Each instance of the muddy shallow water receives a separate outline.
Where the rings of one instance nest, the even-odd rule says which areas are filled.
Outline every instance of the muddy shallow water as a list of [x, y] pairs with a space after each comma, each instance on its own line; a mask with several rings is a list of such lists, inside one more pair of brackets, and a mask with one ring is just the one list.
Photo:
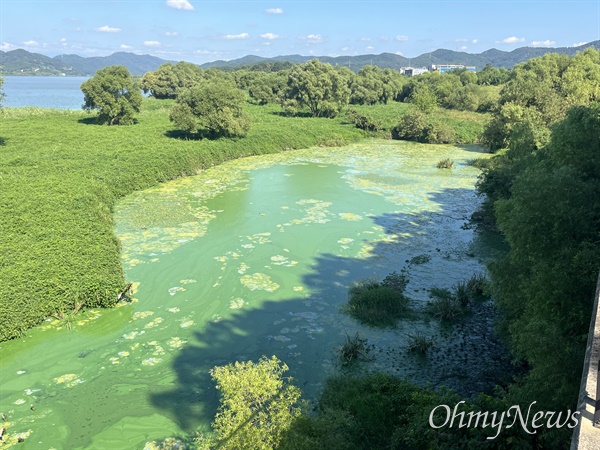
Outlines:
[[[170, 182], [123, 199], [115, 210], [116, 232], [122, 243], [122, 259], [127, 279], [134, 282], [134, 301], [110, 310], [91, 310], [80, 315], [70, 329], [55, 321], [29, 332], [27, 338], [0, 344], [0, 409], [9, 415], [7, 431], [28, 436], [20, 448], [141, 448], [149, 440], [209, 427], [219, 398], [207, 370], [229, 362], [276, 355], [286, 363], [306, 398], [315, 398], [326, 376], [349, 370], [357, 373], [384, 370], [423, 384], [452, 386], [465, 396], [493, 387], [508, 361], [491, 334], [493, 309], [490, 304], [478, 305], [470, 317], [450, 328], [418, 314], [392, 329], [379, 330], [363, 326], [340, 311], [350, 282], [370, 276], [381, 278], [391, 272], [404, 270], [410, 280], [407, 293], [416, 312], [429, 300], [429, 287], [448, 287], [484, 269], [482, 262], [498, 249], [493, 241], [463, 225], [480, 203], [473, 188], [479, 171], [465, 164], [467, 160], [482, 156], [477, 149], [375, 140], [340, 148], [319, 148], [236, 160], [204, 171], [200, 175]], [[341, 369], [334, 350], [356, 330], [370, 343], [372, 361], [359, 362], [349, 369]], [[407, 334], [415, 330], [436, 338], [436, 348], [426, 359], [406, 352]], [[435, 168], [437, 161], [451, 157], [457, 165], [453, 170]]]

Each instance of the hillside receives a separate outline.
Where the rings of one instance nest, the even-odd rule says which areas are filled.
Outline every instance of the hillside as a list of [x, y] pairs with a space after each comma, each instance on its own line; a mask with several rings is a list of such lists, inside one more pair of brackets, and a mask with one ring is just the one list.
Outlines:
[[[474, 66], [480, 69], [489, 63], [496, 67], [512, 68], [517, 64], [538, 56], [553, 52], [570, 55], [589, 47], [600, 49], [600, 40], [577, 47], [546, 48], [532, 47], [521, 47], [509, 52], [496, 49], [490, 49], [478, 54], [474, 54], [444, 49], [440, 49], [410, 59], [403, 56], [389, 53], [331, 57], [332, 56], [316, 56], [319, 60], [335, 65], [346, 66], [355, 71], [366, 65], [372, 64], [384, 68], [399, 69], [406, 66], [427, 67], [433, 64], [461, 64]], [[58, 55], [53, 58], [21, 49], [17, 49], [8, 52], [0, 51], [0, 65], [3, 75], [70, 76], [80, 76], [93, 75], [97, 70], [110, 65], [125, 65], [133, 75], [140, 76], [149, 71], [153, 71], [168, 61], [149, 55], [140, 55], [124, 52], [119, 52], [103, 57], [83, 57], [76, 55]], [[232, 69], [236, 67], [246, 67], [256, 64], [265, 64], [271, 62], [286, 62], [300, 64], [316, 57], [295, 54], [267, 58], [251, 55], [229, 61], [219, 60], [199, 65], [204, 69], [215, 67]]]

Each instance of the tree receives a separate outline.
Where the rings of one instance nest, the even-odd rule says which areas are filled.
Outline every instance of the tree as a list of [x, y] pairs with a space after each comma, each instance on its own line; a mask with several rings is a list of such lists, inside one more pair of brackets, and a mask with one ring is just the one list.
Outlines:
[[243, 111], [243, 105], [245, 101], [245, 94], [240, 90], [236, 88], [234, 82], [213, 78], [189, 89], [185, 89], [180, 92], [171, 111], [170, 118], [178, 128], [189, 133], [196, 133], [212, 137], [225, 136], [245, 136], [250, 127], [250, 119]]
[[350, 91], [346, 78], [330, 65], [322, 63], [318, 59], [313, 59], [302, 65], [295, 66], [290, 70], [287, 83], [287, 88], [283, 94], [282, 105], [285, 109], [292, 112], [296, 111], [301, 107], [308, 107], [313, 117], [335, 117], [349, 101]]
[[142, 77], [141, 87], [145, 93], [150, 92], [152, 96], [158, 99], [175, 99], [180, 91], [193, 86], [204, 80], [207, 76], [205, 72], [199, 67], [193, 64], [181, 61], [174, 65], [171, 63], [165, 63], [153, 72], [148, 72]]
[[418, 85], [413, 91], [409, 99], [411, 103], [412, 103], [416, 106], [418, 110], [426, 113], [435, 110], [437, 103], [436, 96], [432, 89], [426, 84]]
[[284, 379], [283, 374], [288, 370], [288, 366], [282, 363], [274, 356], [269, 359], [263, 356], [258, 363], [249, 362], [239, 362], [213, 368], [210, 372], [222, 396], [220, 405], [213, 424], [213, 429], [216, 435], [216, 442], [209, 437], [201, 437], [201, 448], [241, 449], [271, 450], [278, 447], [285, 433], [290, 427], [293, 421], [301, 415], [302, 409], [299, 403], [300, 389], [290, 384], [291, 379]]
[[138, 87], [125, 66], [111, 66], [98, 70], [94, 76], [80, 85], [84, 95], [84, 101], [83, 110], [99, 110], [98, 119], [100, 123], [106, 123], [110, 125], [125, 125], [134, 123], [134, 113], [139, 112], [142, 101], [142, 96]]

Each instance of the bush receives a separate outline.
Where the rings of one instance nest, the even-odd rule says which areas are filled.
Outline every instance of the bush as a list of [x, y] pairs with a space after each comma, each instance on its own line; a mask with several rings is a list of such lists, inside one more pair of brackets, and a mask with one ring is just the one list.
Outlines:
[[436, 121], [431, 121], [427, 126], [424, 131], [424, 142], [434, 144], [447, 144], [452, 143], [456, 141], [455, 133], [450, 126], [442, 122]]
[[360, 321], [368, 325], [381, 327], [394, 326], [397, 320], [403, 316], [407, 309], [408, 299], [404, 296], [402, 292], [390, 287], [382, 285], [373, 279], [356, 282], [349, 290], [349, 297], [348, 305], [344, 308], [348, 313]]
[[421, 111], [413, 110], [408, 112], [400, 118], [398, 125], [392, 129], [392, 135], [393, 139], [397, 139], [421, 142], [426, 142], [425, 135], [427, 124], [426, 116]]
[[347, 111], [346, 115], [349, 121], [354, 124], [358, 128], [367, 131], [374, 131], [372, 132], [381, 131], [383, 128], [381, 122], [368, 114], [359, 114], [355, 109], [351, 109]]
[[245, 94], [240, 90], [236, 88], [233, 82], [214, 79], [180, 92], [171, 111], [170, 118], [178, 128], [191, 134], [197, 133], [201, 136], [206, 136], [214, 138], [221, 136], [245, 136], [250, 128], [250, 119], [243, 111], [243, 105], [245, 101]]

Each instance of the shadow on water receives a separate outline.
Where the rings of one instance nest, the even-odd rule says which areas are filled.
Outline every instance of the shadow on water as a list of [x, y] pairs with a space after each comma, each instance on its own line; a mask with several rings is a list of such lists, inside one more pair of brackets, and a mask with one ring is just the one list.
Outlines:
[[[511, 373], [510, 357], [493, 333], [495, 309], [491, 303], [475, 305], [468, 317], [450, 327], [439, 326], [438, 322], [425, 316], [421, 311], [429, 297], [423, 286], [432, 287], [431, 282], [442, 282], [445, 288], [473, 273], [457, 273], [456, 268], [466, 263], [480, 269], [479, 261], [487, 257], [485, 247], [473, 243], [479, 238], [472, 230], [461, 229], [473, 205], [461, 205], [461, 199], [470, 199], [467, 189], [447, 189], [430, 195], [430, 200], [440, 205], [441, 210], [416, 214], [394, 213], [371, 217], [373, 224], [382, 226], [389, 239], [374, 244], [369, 258], [344, 257], [333, 254], [319, 254], [302, 282], [311, 294], [275, 301], [265, 301], [260, 307], [237, 310], [230, 318], [208, 324], [175, 358], [172, 366], [178, 380], [171, 389], [151, 396], [151, 402], [173, 419], [187, 432], [193, 432], [199, 424], [212, 422], [218, 405], [219, 395], [209, 373], [211, 368], [236, 361], [257, 360], [262, 355], [275, 355], [288, 365], [295, 384], [301, 388], [305, 398], [316, 398], [326, 377], [340, 372], [334, 349], [343, 342], [345, 333], [351, 335], [358, 331], [374, 345], [373, 362], [361, 362], [350, 372], [356, 374], [380, 371], [396, 374], [420, 385], [447, 386], [454, 388], [464, 397], [470, 397], [480, 391], [490, 392], [496, 384], [504, 384]], [[380, 279], [394, 271], [400, 272], [404, 267], [411, 281], [406, 292], [420, 318], [401, 321], [395, 329], [384, 331], [363, 326], [341, 312], [339, 307], [347, 301], [347, 286], [354, 281], [374, 274]], [[433, 333], [438, 341], [449, 340], [426, 358], [421, 358], [406, 351], [404, 336], [415, 329]], [[417, 265], [410, 262], [410, 257], [425, 253], [431, 256], [430, 263]], [[447, 257], [452, 261], [444, 267], [434, 267]], [[284, 334], [293, 336], [294, 340], [281, 339]], [[435, 247], [445, 242], [443, 250]]]

